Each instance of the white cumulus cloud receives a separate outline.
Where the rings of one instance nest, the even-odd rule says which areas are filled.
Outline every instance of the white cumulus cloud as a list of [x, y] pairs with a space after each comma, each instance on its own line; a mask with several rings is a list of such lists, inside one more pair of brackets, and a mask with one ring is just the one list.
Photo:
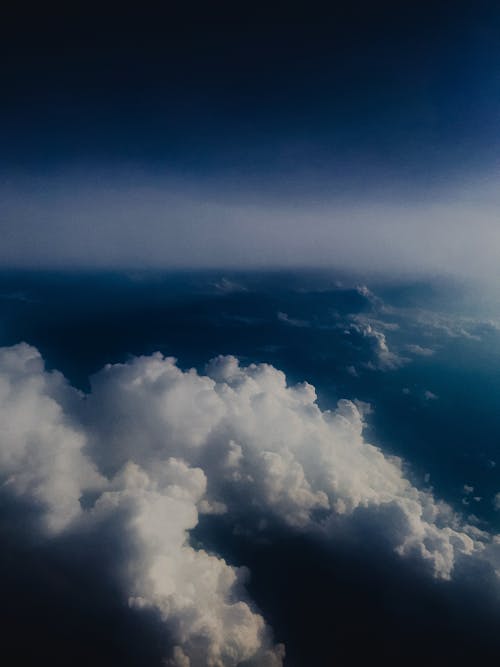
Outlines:
[[[341, 399], [335, 411], [319, 409], [314, 388], [308, 382], [289, 387], [284, 374], [268, 364], [242, 366], [234, 357], [217, 357], [207, 365], [205, 374], [180, 369], [173, 358], [156, 354], [105, 367], [91, 379], [91, 392], [85, 396], [72, 389], [60, 374], [46, 372], [38, 351], [26, 344], [0, 349], [0, 479], [4, 489], [39, 504], [42, 523], [52, 532], [115, 520], [130, 548], [117, 556], [117, 566], [125, 572], [124, 585], [132, 606], [157, 609], [167, 626], [176, 646], [168, 660], [177, 667], [231, 667], [242, 663], [262, 667], [281, 666], [284, 647], [273, 644], [270, 629], [244, 593], [245, 570], [231, 566], [218, 556], [192, 546], [189, 532], [197, 525], [201, 512], [226, 513], [243, 518], [249, 514], [280, 521], [294, 530], [313, 530], [330, 540], [335, 525], [334, 516], [370, 511], [398, 553], [420, 556], [438, 578], [450, 578], [458, 558], [487, 552], [496, 558], [496, 548], [484, 548], [489, 536], [467, 524], [429, 491], [418, 490], [406, 477], [400, 459], [386, 455], [363, 438], [363, 418], [368, 406]], [[94, 502], [82, 503], [82, 496], [93, 494]], [[385, 349], [378, 338], [381, 355]]]

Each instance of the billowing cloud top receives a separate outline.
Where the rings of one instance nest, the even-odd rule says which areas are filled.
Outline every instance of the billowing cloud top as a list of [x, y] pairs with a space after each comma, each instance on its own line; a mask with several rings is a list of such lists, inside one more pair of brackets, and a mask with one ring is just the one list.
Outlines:
[[437, 578], [450, 578], [457, 561], [466, 557], [495, 560], [495, 538], [468, 525], [428, 491], [418, 490], [405, 476], [401, 461], [364, 441], [362, 407], [342, 399], [334, 412], [319, 409], [314, 388], [306, 383], [288, 387], [284, 373], [267, 364], [241, 366], [235, 357], [218, 357], [208, 363], [205, 375], [179, 369], [175, 359], [158, 354], [135, 358], [125, 364], [109, 365], [92, 378], [89, 395], [77, 393], [58, 372], [47, 372], [38, 351], [25, 344], [0, 349], [1, 482], [6, 492], [33, 503], [39, 509], [40, 527], [48, 540], [66, 530], [86, 532], [112, 521], [129, 547], [117, 553], [117, 570], [123, 572], [123, 586], [132, 606], [157, 609], [174, 641], [169, 663], [178, 667], [224, 667], [242, 664], [275, 667], [283, 663], [284, 647], [273, 643], [271, 631], [244, 591], [245, 570], [232, 567], [221, 558], [191, 545], [190, 534], [202, 513], [227, 513], [242, 520], [248, 515], [274, 520], [300, 531], [312, 531], [329, 541], [335, 529], [335, 516], [350, 516], [362, 508], [371, 514], [399, 554], [420, 557]]

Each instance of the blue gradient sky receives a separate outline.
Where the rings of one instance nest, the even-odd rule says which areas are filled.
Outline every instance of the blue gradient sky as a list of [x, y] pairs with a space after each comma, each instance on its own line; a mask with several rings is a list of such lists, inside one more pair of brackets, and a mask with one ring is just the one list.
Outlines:
[[9, 265], [156, 266], [330, 266], [475, 274], [482, 256], [480, 273], [491, 274], [499, 259], [500, 243], [497, 238], [498, 130], [500, 111], [500, 8], [494, 3], [361, 3], [351, 8], [333, 4], [327, 10], [280, 3], [265, 9], [202, 4], [117, 11], [70, 8], [59, 14], [48, 9], [7, 14], [2, 29], [2, 81], [5, 99], [0, 111], [1, 264]]

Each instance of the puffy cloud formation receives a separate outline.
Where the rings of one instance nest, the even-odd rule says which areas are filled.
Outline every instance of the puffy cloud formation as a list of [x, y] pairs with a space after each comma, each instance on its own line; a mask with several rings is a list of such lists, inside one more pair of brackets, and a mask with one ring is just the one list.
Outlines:
[[0, 472], [3, 488], [40, 505], [43, 526], [51, 533], [114, 520], [129, 548], [117, 556], [131, 605], [156, 609], [165, 621], [176, 645], [168, 663], [180, 667], [255, 665], [261, 667], [276, 667], [282, 663], [284, 647], [273, 645], [268, 627], [244, 594], [245, 571], [228, 565], [222, 558], [191, 546], [189, 536], [201, 513], [232, 513], [240, 519], [250, 514], [280, 521], [296, 530], [313, 529], [328, 538], [334, 528], [334, 516], [370, 511], [398, 553], [419, 555], [439, 578], [449, 578], [458, 558], [497, 550], [485, 548], [486, 535], [466, 524], [428, 491], [420, 491], [406, 479], [400, 459], [387, 456], [363, 439], [363, 405], [341, 400], [334, 412], [319, 409], [314, 388], [306, 383], [288, 387], [284, 373], [267, 364], [241, 366], [235, 357], [219, 357], [208, 363], [205, 375], [179, 369], [175, 360], [158, 354], [135, 358], [125, 364], [108, 365], [91, 379], [91, 393], [82, 396], [69, 386], [60, 374], [46, 372], [37, 350], [24, 344], [0, 350], [0, 420], [2, 437]]
[[430, 562], [437, 575], [449, 578], [458, 553], [472, 553], [477, 546], [446, 505], [436, 502], [429, 493], [418, 490], [405, 478], [400, 459], [387, 456], [363, 439], [363, 415], [360, 407], [349, 401], [341, 400], [335, 412], [323, 411], [317, 406], [315, 389], [307, 383], [289, 387], [282, 372], [267, 364], [240, 366], [235, 357], [218, 357], [207, 364], [206, 375], [180, 370], [173, 359], [157, 354], [150, 357], [139, 357], [126, 364], [109, 366], [92, 378], [92, 392], [84, 406], [88, 432], [93, 431], [92, 448], [102, 470], [112, 475], [130, 460], [150, 472], [167, 456], [179, 457], [204, 471], [207, 477], [207, 504], [226, 507], [230, 512], [257, 511], [264, 517], [273, 516], [295, 527], [317, 525], [325, 513], [350, 514], [358, 508], [383, 507], [392, 511], [388, 528], [400, 553], [418, 552]]
[[103, 481], [93, 464], [82, 452], [85, 442], [85, 435], [63, 408], [63, 401], [74, 400], [76, 392], [69, 387], [60, 373], [45, 373], [43, 361], [37, 350], [24, 343], [11, 348], [0, 348], [0, 423], [1, 429], [0, 468], [2, 485], [17, 495], [28, 496], [44, 509], [43, 521], [50, 531], [59, 531], [77, 517], [81, 511], [80, 498], [84, 491], [100, 487]]
[[358, 318], [358, 321], [351, 324], [346, 330], [346, 334], [352, 337], [355, 345], [365, 344], [368, 348], [370, 355], [370, 360], [364, 364], [368, 369], [387, 371], [396, 369], [407, 363], [407, 359], [390, 350], [384, 333], [376, 329], [369, 323], [365, 322]]
[[177, 643], [168, 664], [177, 667], [207, 665], [211, 667], [234, 666], [243, 663], [258, 666], [275, 667], [281, 664], [282, 647], [272, 648], [264, 621], [246, 602], [238, 599], [237, 595], [244, 572], [228, 566], [225, 561], [202, 550], [195, 550], [188, 544], [187, 533], [198, 521], [197, 503], [203, 498], [206, 488], [206, 477], [200, 469], [192, 468], [178, 459], [171, 458], [164, 461], [148, 474], [136, 464], [130, 463], [111, 481], [110, 488], [99, 497], [92, 511], [92, 518], [98, 520], [118, 512], [125, 513], [125, 532], [134, 554], [129, 563], [129, 598], [132, 605], [157, 609], [170, 628], [172, 634]]
[[[76, 404], [86, 402], [65, 381], [59, 373], [45, 373], [42, 359], [35, 348], [22, 344], [0, 350], [0, 419], [2, 438], [0, 469], [2, 488], [30, 500], [40, 507], [43, 527], [50, 533], [113, 519], [124, 528], [124, 539], [129, 545], [129, 562], [116, 564], [126, 569], [128, 593], [134, 605], [156, 607], [168, 623], [173, 636], [179, 643], [174, 652], [171, 664], [177, 667], [208, 665], [214, 667], [237, 665], [245, 661], [250, 665], [274, 667], [281, 664], [283, 647], [272, 648], [264, 621], [238, 594], [245, 573], [229, 566], [221, 559], [189, 547], [188, 531], [196, 525], [198, 518], [197, 504], [205, 496], [206, 480], [204, 472], [168, 455], [168, 448], [149, 461], [148, 472], [133, 463], [126, 462], [117, 474], [109, 478], [102, 477], [84, 450], [88, 442], [82, 426], [76, 426]], [[173, 403], [167, 411], [182, 443], [186, 437], [198, 440], [195, 431], [182, 432], [183, 419], [188, 426], [191, 414], [181, 411], [182, 400], [189, 399], [191, 388], [188, 381], [183, 395], [176, 395], [181, 405]], [[82, 500], [87, 492], [98, 496], [91, 509], [84, 510]], [[199, 410], [210, 412], [211, 406], [201, 403]], [[194, 392], [190, 398], [196, 403], [197, 397]], [[141, 439], [134, 444], [141, 449]]]

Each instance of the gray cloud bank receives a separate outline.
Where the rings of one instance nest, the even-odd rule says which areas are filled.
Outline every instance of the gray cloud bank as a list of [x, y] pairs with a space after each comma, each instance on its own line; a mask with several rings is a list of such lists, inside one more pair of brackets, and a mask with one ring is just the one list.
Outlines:
[[484, 277], [496, 275], [499, 262], [500, 234], [498, 223], [498, 202], [494, 188], [480, 185], [438, 195], [380, 197], [364, 194], [304, 199], [246, 192], [233, 186], [199, 184], [167, 178], [128, 175], [122, 177], [108, 174], [88, 178], [70, 174], [66, 177], [50, 175], [34, 178], [4, 177], [0, 186], [0, 227], [2, 236], [0, 266], [142, 267], [164, 268], [195, 267], [334, 267], [347, 270], [419, 274], [426, 273], [446, 273]]
[[234, 357], [217, 357], [207, 364], [205, 375], [179, 369], [174, 359], [157, 354], [107, 366], [92, 378], [90, 394], [77, 393], [58, 372], [47, 372], [37, 350], [26, 344], [0, 349], [0, 473], [3, 492], [20, 501], [32, 503], [37, 509], [39, 527], [47, 542], [69, 531], [83, 536], [103, 525], [113, 525], [129, 548], [116, 551], [116, 569], [122, 573], [122, 585], [131, 607], [158, 612], [174, 644], [167, 663], [177, 667], [228, 667], [240, 664], [273, 667], [283, 664], [284, 647], [273, 642], [271, 630], [244, 590], [247, 572], [192, 544], [189, 537], [202, 515], [224, 514], [244, 522], [246, 514], [280, 522], [290, 530], [315, 534], [328, 543], [335, 535], [337, 519], [367, 512], [397, 553], [418, 559], [437, 579], [450, 579], [457, 565], [467, 558], [497, 568], [499, 538], [468, 524], [428, 490], [419, 490], [406, 478], [401, 461], [366, 442], [363, 436], [363, 406], [341, 399], [335, 411], [323, 411], [317, 406], [314, 387], [306, 383], [289, 386], [283, 373], [268, 364], [241, 366]]

